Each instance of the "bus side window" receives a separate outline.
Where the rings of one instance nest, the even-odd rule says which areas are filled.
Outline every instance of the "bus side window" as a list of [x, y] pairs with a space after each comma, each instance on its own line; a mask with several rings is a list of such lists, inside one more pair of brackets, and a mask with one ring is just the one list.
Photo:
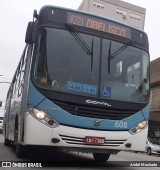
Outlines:
[[27, 48], [25, 48], [23, 54], [22, 53], [22, 58], [21, 58], [19, 66], [17, 72], [17, 86], [15, 96], [15, 101], [17, 105], [18, 107], [20, 103], [19, 103], [21, 100], [23, 90], [24, 76], [24, 72], [26, 64], [27, 50]]

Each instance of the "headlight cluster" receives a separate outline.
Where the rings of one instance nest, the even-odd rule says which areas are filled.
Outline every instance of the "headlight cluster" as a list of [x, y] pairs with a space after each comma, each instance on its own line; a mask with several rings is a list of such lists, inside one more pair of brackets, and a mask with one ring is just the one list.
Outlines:
[[148, 121], [144, 121], [140, 123], [136, 126], [130, 129], [129, 132], [133, 135], [140, 132], [140, 131], [144, 130], [147, 125], [148, 125]]
[[49, 115], [44, 112], [31, 107], [29, 109], [30, 116], [31, 115], [37, 120], [46, 125], [50, 127], [55, 128], [59, 126], [59, 123], [49, 116]]

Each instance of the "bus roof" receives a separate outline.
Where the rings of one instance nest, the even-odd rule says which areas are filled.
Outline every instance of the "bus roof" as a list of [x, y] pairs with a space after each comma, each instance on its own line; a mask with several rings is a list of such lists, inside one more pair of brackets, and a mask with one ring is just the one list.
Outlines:
[[46, 5], [42, 6], [39, 12], [40, 15], [42, 11], [47, 8], [55, 8], [59, 9], [66, 10], [73, 12], [77, 12], [76, 13], [89, 15], [95, 17], [99, 17], [97, 18], [103, 19], [110, 20], [108, 21], [114, 22], [118, 24], [121, 24], [122, 25], [136, 30], [142, 32], [147, 35], [145, 31], [136, 27], [130, 25], [126, 23], [121, 22], [117, 20], [112, 19], [108, 17], [105, 17], [100, 15], [96, 15], [92, 13], [90, 13], [86, 11], [82, 11], [68, 8], [58, 6], [50, 5]]

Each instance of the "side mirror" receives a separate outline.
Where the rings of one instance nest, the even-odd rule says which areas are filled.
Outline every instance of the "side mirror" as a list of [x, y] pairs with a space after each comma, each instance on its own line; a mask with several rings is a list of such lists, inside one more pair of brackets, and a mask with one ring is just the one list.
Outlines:
[[2, 107], [2, 101], [0, 101], [0, 107]]
[[33, 44], [35, 42], [36, 36], [36, 24], [37, 26], [36, 22], [29, 22], [27, 27], [25, 39], [25, 43], [29, 44]]

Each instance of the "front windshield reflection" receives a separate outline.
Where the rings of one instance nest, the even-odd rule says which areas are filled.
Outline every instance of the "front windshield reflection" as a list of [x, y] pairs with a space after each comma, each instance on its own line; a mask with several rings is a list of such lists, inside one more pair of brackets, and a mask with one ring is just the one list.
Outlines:
[[37, 63], [37, 69], [35, 73], [35, 77], [38, 84], [45, 87], [60, 91], [85, 95], [91, 95], [98, 96], [98, 90], [99, 60], [100, 48], [100, 38], [84, 34], [80, 34], [83, 39], [93, 51], [93, 55], [88, 55], [85, 50], [81, 47], [79, 43], [75, 38], [75, 37], [71, 35], [69, 31], [65, 30], [49, 28], [47, 28], [42, 31], [40, 38], [40, 43], [38, 56]]
[[148, 54], [144, 51], [140, 49], [130, 46], [120, 51], [115, 57], [110, 60], [110, 71], [108, 71], [108, 54], [111, 53], [112, 54], [119, 49], [124, 46], [124, 44], [99, 37], [82, 33], [78, 33], [83, 40], [92, 51], [93, 53], [92, 55], [88, 55], [73, 35], [67, 30], [51, 28], [43, 28], [39, 37], [39, 41], [37, 45], [37, 49], [35, 66], [35, 70], [34, 74], [35, 80], [38, 86], [51, 90], [75, 94], [87, 96], [93, 96], [111, 100], [116, 100], [132, 102], [147, 102], [149, 97], [149, 59]]
[[[127, 47], [117, 54], [114, 58], [110, 59], [110, 70], [108, 71], [107, 67], [102, 67], [102, 76], [101, 85], [102, 83], [101, 92], [101, 97], [104, 98], [118, 100], [123, 100], [135, 102], [144, 102], [148, 100], [149, 92], [149, 65], [148, 54], [144, 51], [134, 47], [128, 46]], [[119, 49], [120, 49], [124, 46], [122, 43], [114, 42], [114, 40], [111, 44], [110, 40], [104, 40], [103, 43], [103, 53], [102, 62], [104, 65], [108, 65], [108, 62], [106, 58], [108, 58], [107, 54], [111, 53], [112, 54]]]

